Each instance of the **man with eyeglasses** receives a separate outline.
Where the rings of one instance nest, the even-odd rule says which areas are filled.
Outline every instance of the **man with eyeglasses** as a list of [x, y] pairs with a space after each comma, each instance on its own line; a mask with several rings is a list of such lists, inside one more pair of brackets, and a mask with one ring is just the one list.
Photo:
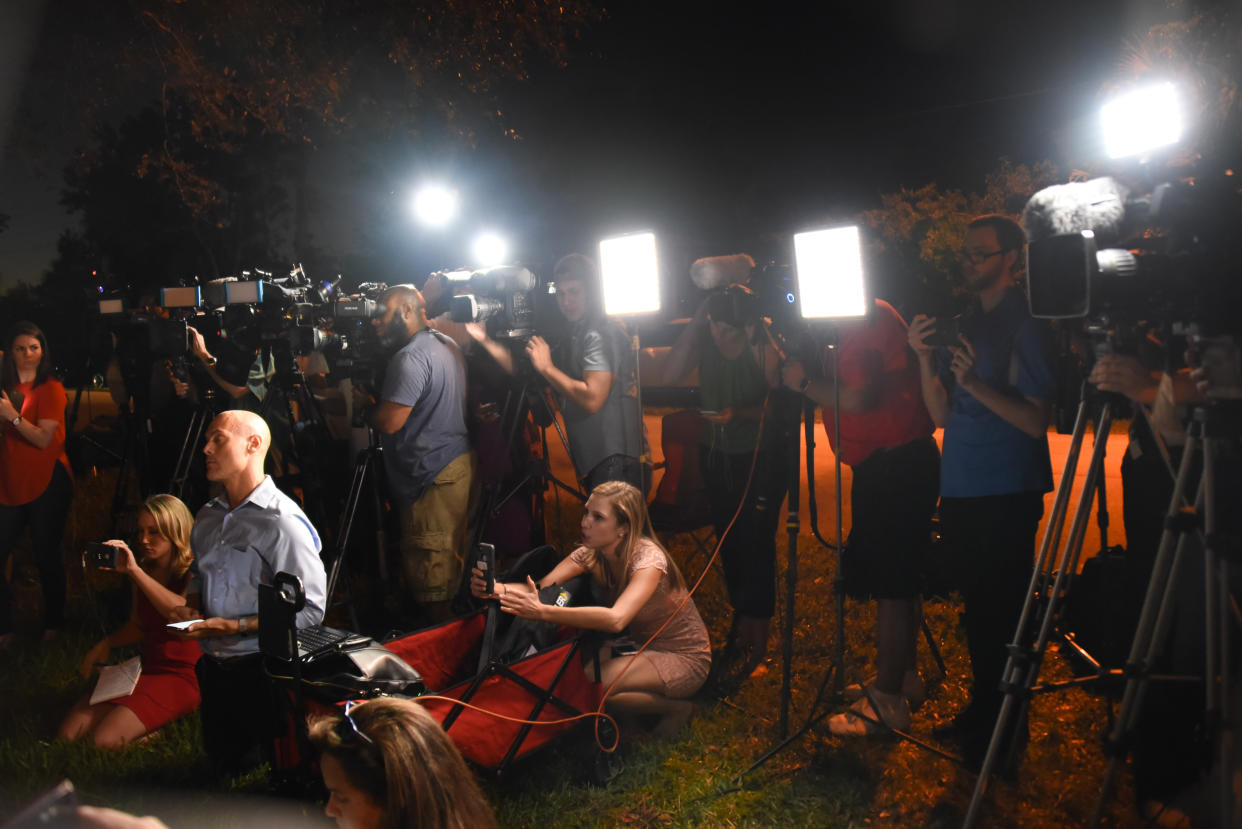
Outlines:
[[[942, 537], [961, 569], [967, 642], [973, 675], [970, 703], [937, 736], [961, 740], [967, 763], [981, 764], [1004, 697], [999, 688], [1011, 639], [1028, 589], [1038, 524], [1043, 512], [1044, 493], [1053, 489], [1047, 435], [1055, 389], [1052, 342], [1046, 326], [1030, 317], [1026, 297], [1014, 278], [1026, 239], [1019, 224], [999, 214], [975, 218], [968, 226], [961, 253], [963, 285], [974, 301], [961, 319], [958, 344], [938, 348], [925, 342], [938, 320], [921, 314], [913, 317], [907, 341], [918, 356], [923, 399], [935, 424], [943, 429], [940, 512]], [[1026, 722], [1016, 724], [1012, 737], [1026, 744]]]

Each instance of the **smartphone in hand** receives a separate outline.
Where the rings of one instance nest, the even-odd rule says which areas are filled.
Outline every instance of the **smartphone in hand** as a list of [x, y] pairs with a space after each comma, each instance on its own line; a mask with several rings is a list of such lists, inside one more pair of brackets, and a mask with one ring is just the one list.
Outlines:
[[486, 543], [479, 543], [477, 547], [476, 565], [483, 572], [485, 583], [485, 591], [488, 595], [495, 593], [495, 575], [496, 561], [494, 544]]
[[942, 347], [961, 347], [961, 342], [959, 338], [960, 328], [960, 317], [940, 317], [935, 320], [935, 330], [924, 337], [924, 343], [929, 346]]
[[119, 548], [99, 542], [86, 542], [86, 560], [88, 565], [95, 567], [117, 568]]

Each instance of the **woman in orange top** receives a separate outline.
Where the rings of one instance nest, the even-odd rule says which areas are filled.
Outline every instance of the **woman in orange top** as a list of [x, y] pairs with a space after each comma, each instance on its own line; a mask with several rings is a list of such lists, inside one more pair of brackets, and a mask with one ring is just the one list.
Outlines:
[[[32, 322], [18, 322], [4, 340], [4, 354], [0, 366], [0, 571], [4, 570], [13, 547], [26, 527], [30, 527], [32, 544], [45, 598], [44, 635], [63, 627], [66, 586], [60, 543], [73, 490], [70, 469], [64, 452], [66, 395], [63, 385], [51, 375], [51, 364], [44, 333]], [[13, 643], [10, 586], [0, 577], [0, 648]]]

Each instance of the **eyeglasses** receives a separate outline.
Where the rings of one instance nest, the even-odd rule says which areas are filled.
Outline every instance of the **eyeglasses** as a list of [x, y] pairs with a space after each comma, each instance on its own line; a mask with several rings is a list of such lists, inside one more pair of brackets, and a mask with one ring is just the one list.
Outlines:
[[990, 252], [974, 250], [974, 251], [962, 249], [958, 251], [959, 259], [968, 261], [973, 265], [981, 265], [989, 259], [995, 256], [1004, 254], [1006, 252], [1003, 248]]
[[[373, 744], [373, 740], [365, 733], [360, 730], [357, 725], [350, 712], [359, 704], [352, 701], [346, 703], [343, 713], [343, 717], [336, 729], [337, 736], [342, 740], [342, 743], [350, 743], [355, 736], [369, 744]], [[348, 726], [347, 730], [344, 726]]]

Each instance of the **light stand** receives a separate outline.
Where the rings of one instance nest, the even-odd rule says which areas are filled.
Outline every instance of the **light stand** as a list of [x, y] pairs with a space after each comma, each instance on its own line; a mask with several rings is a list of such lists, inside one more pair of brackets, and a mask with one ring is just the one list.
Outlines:
[[[839, 328], [834, 325], [829, 349], [832, 356], [836, 499], [836, 543], [829, 543], [818, 531], [814, 482], [814, 407], [808, 402], [803, 405], [812, 531], [823, 546], [835, 548], [837, 555], [837, 576], [834, 582], [837, 617], [833, 660], [825, 674], [806, 722], [797, 733], [787, 737], [797, 559], [799, 479], [795, 463], [789, 494], [788, 518], [789, 538], [787, 573], [787, 602], [784, 635], [784, 680], [782, 695], [780, 728], [783, 739], [738, 776], [739, 780], [766, 762], [815, 727], [829, 712], [818, 713], [830, 678], [834, 680], [834, 697], [840, 699], [843, 694], [844, 632], [845, 598], [843, 571], [843, 497], [841, 463], [840, 417], [841, 409]], [[795, 245], [801, 314], [804, 319], [845, 320], [865, 318], [870, 307], [865, 288], [858, 231], [855, 226], [795, 235]], [[945, 758], [955, 759], [939, 749], [906, 733], [894, 730], [896, 735]], [[943, 670], [943, 661], [924, 622], [922, 628], [934, 657]]]
[[[645, 439], [641, 384], [641, 348], [639, 330], [639, 315], [660, 312], [659, 269], [655, 235], [650, 231], [603, 239], [600, 243], [600, 272], [605, 315], [632, 318], [631, 350], [634, 367], [635, 390], [637, 407], [637, 433], [640, 444], [639, 457], [641, 478], [646, 485], [641, 488], [646, 498], [648, 484], [645, 470], [651, 466], [650, 448]], [[614, 377], [614, 382], [624, 381], [622, 377]]]
[[[795, 234], [794, 240], [800, 311], [803, 319], [839, 320], [864, 318], [868, 310], [859, 231], [856, 225]], [[828, 675], [833, 678], [833, 697], [840, 700], [844, 686], [844, 618], [845, 614], [843, 500], [840, 425], [839, 330], [834, 324], [829, 349], [832, 365], [834, 426], [835, 528], [836, 577], [834, 581], [836, 623], [834, 652]], [[787, 711], [791, 694], [789, 682], [791, 647], [786, 646], [785, 686], [782, 690], [781, 734], [787, 736]], [[794, 589], [790, 578], [785, 638], [791, 642], [794, 613]], [[806, 412], [807, 424], [808, 459], [813, 449], [813, 408]], [[797, 567], [796, 537], [791, 535], [788, 554], [790, 570]], [[790, 514], [796, 516], [796, 503], [790, 493]], [[813, 466], [808, 465], [808, 472], [813, 475]], [[809, 491], [814, 492], [813, 481]]]

